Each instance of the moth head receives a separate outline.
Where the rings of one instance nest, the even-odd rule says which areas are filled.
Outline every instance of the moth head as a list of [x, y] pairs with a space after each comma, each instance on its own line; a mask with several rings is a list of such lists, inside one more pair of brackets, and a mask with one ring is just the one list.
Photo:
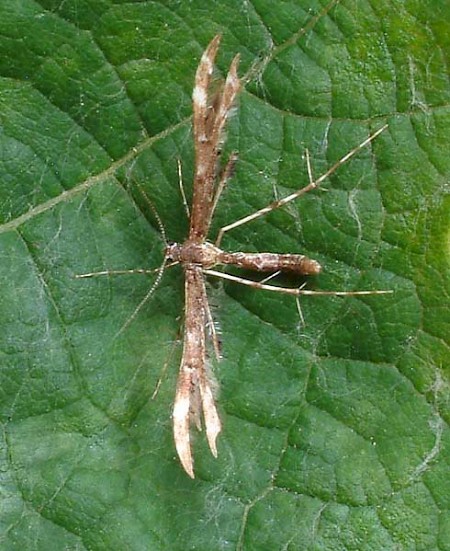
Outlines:
[[165, 257], [168, 261], [173, 262], [180, 262], [181, 258], [180, 256], [181, 252], [181, 248], [179, 244], [175, 242], [169, 242], [166, 247], [165, 252]]

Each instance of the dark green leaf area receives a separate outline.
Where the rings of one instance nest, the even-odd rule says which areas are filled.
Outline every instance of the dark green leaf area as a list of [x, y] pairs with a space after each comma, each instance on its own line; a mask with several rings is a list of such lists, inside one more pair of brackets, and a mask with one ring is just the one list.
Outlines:
[[[0, 547], [6, 551], [274, 550], [337, 551], [450, 551], [449, 232], [450, 117], [449, 102], [450, 31], [447, 1], [416, 2], [348, 0], [267, 2], [216, 1], [2, 0], [0, 8]], [[300, 253], [320, 262], [323, 272], [313, 277], [276, 276], [270, 284], [315, 291], [393, 290], [393, 294], [364, 296], [301, 296], [297, 307], [296, 298], [207, 277], [208, 298], [221, 340], [223, 359], [217, 362], [208, 343], [211, 378], [217, 381], [216, 401], [222, 422], [217, 460], [209, 450], [204, 431], [191, 430], [196, 479], [186, 476], [176, 455], [171, 418], [183, 340], [184, 282], [181, 266], [168, 267], [149, 301], [143, 301], [157, 279], [167, 241], [183, 242], [190, 227], [178, 176], [190, 206], [195, 163], [191, 101], [195, 72], [202, 52], [216, 33], [223, 34], [211, 88], [219, 90], [232, 58], [239, 52], [243, 85], [221, 146], [220, 167], [234, 150], [239, 154], [235, 172], [220, 198], [208, 238], [213, 243], [220, 228], [295, 192], [323, 174], [385, 123], [389, 127], [313, 190], [279, 209], [226, 233], [221, 244], [226, 251]], [[264, 275], [230, 269], [235, 274], [259, 281]], [[138, 269], [151, 273], [119, 275], [111, 272]]]

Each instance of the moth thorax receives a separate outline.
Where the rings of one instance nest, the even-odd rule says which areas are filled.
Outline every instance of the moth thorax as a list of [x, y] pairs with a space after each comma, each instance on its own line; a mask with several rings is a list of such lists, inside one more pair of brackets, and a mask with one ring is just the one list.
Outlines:
[[218, 262], [218, 258], [221, 252], [219, 249], [210, 243], [206, 242], [200, 243], [195, 243], [188, 240], [182, 244], [174, 243], [170, 244], [166, 249], [166, 256], [168, 260], [187, 265], [192, 264], [201, 266], [207, 269], [215, 266]]

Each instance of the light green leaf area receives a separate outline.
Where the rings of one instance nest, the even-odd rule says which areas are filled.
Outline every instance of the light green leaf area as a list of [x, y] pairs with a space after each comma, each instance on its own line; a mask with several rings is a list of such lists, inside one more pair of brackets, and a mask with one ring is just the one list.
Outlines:
[[[1, 550], [335, 550], [450, 550], [450, 405], [449, 376], [450, 204], [446, 190], [450, 175], [450, 25], [447, 0], [314, 1], [180, 1], [3, 0], [0, 4], [0, 415], [1, 426], [0, 543]], [[75, 275], [103, 270], [159, 267], [165, 244], [144, 190], [162, 218], [168, 241], [183, 241], [189, 224], [179, 188], [177, 160], [181, 161], [184, 188], [190, 202], [194, 167], [191, 96], [196, 66], [206, 45], [217, 32], [223, 35], [217, 61], [217, 79], [223, 78], [234, 54], [241, 53], [240, 73], [245, 82], [227, 132], [222, 159], [236, 149], [240, 160], [216, 210], [210, 240], [222, 227], [308, 184], [306, 149], [316, 178], [385, 123], [390, 127], [316, 189], [279, 210], [227, 233], [222, 246], [229, 251], [300, 253], [320, 261], [324, 272], [315, 278], [273, 278], [272, 284], [326, 291], [393, 290], [392, 295], [301, 297], [299, 311], [293, 297], [214, 280], [208, 286], [211, 308], [220, 328], [224, 359], [211, 365], [218, 383], [217, 402], [223, 424], [216, 460], [209, 451], [204, 433], [192, 432], [196, 479], [188, 478], [174, 453], [171, 419], [183, 328], [183, 274], [179, 267], [168, 268], [151, 300], [131, 319], [156, 276], [131, 274], [78, 280]]]

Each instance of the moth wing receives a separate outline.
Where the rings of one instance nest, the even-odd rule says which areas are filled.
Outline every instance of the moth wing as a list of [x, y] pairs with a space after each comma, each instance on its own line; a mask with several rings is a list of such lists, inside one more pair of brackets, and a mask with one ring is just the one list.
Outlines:
[[206, 342], [207, 298], [202, 268], [198, 266], [188, 266], [185, 270], [185, 324], [183, 352], [178, 379], [173, 414], [174, 439], [177, 452], [184, 469], [194, 479], [193, 461], [190, 437], [190, 423], [192, 415], [198, 427], [200, 423], [201, 413], [203, 413], [208, 443], [213, 455], [217, 457], [216, 439], [221, 429], [220, 419], [215, 405], [213, 393], [206, 369]]

